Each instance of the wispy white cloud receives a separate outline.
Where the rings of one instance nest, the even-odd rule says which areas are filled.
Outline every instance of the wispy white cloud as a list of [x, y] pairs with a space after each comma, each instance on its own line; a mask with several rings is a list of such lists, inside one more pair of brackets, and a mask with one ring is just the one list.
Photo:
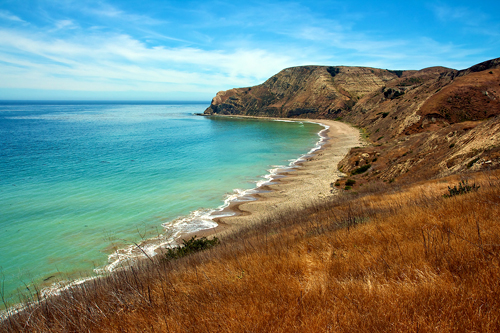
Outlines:
[[55, 22], [55, 30], [68, 29], [76, 29], [79, 27], [71, 20], [59, 20]]
[[468, 10], [462, 7], [462, 8], [455, 8], [445, 5], [434, 4], [431, 7], [438, 19], [442, 21], [459, 20], [469, 16], [468, 14]]
[[98, 10], [94, 10], [90, 9], [89, 11], [94, 14], [105, 16], [120, 20], [124, 22], [127, 22], [135, 24], [148, 25], [159, 25], [167, 22], [160, 20], [152, 18], [148, 16], [142, 15], [127, 14], [121, 11], [113, 11], [111, 12]]
[[[371, 15], [360, 8], [346, 14], [339, 11], [332, 15], [319, 15], [296, 3], [275, 8], [275, 3], [263, 8], [253, 9], [254, 13], [238, 13], [235, 17], [231, 17], [232, 25], [243, 18], [259, 17], [257, 25], [262, 25], [265, 32], [267, 28], [271, 34], [283, 36], [284, 43], [275, 42], [277, 52], [284, 52], [292, 45], [299, 49], [311, 60], [320, 60], [322, 64], [369, 65], [386, 68], [405, 68], [418, 69], [435, 65], [452, 65], [463, 66], [463, 61], [450, 61], [464, 55], [477, 54], [485, 50], [451, 42], [442, 42], [422, 34], [407, 34], [402, 30], [391, 30], [390, 27], [374, 28], [364, 25]], [[264, 46], [266, 41], [260, 41]], [[455, 15], [462, 15], [458, 11]]]
[[21, 22], [26, 22], [17, 16], [15, 15], [14, 15], [8, 11], [4, 10], [0, 10], [0, 19], [12, 21]]
[[500, 37], [500, 22], [498, 21], [498, 17], [494, 19], [490, 18], [492, 13], [498, 15], [498, 13], [494, 10], [490, 13], [486, 13], [475, 7], [453, 6], [441, 3], [429, 5], [430, 9], [436, 18], [441, 22], [448, 24], [456, 24], [458, 29], [466, 32], [476, 34], [493, 37]]
[[360, 52], [375, 52], [379, 50], [401, 47], [407, 45], [408, 41], [400, 39], [378, 39], [374, 36], [367, 36], [364, 34], [350, 31], [340, 30], [314, 26], [307, 26], [296, 32], [295, 37], [312, 41], [319, 42], [341, 49], [351, 49]]
[[128, 13], [122, 10], [117, 7], [105, 2], [100, 1], [90, 6], [84, 2], [79, 5], [82, 10], [93, 15], [95, 15], [122, 21], [135, 24], [148, 25], [160, 25], [166, 23], [166, 21], [153, 18], [149, 16], [145, 15], [136, 14]]
[[[443, 43], [429, 37], [424, 36], [414, 37], [387, 38], [387, 36], [359, 32], [348, 29], [332, 29], [327, 26], [322, 27], [311, 25], [291, 32], [290, 36], [298, 39], [302, 39], [322, 46], [320, 50], [321, 54], [331, 54], [330, 59], [331, 63], [335, 63], [335, 54], [342, 55], [342, 64], [360, 66], [360, 58], [364, 66], [388, 68], [420, 69], [430, 66], [441, 65], [456, 68], [462, 68], [464, 58], [483, 52], [484, 48], [472, 48], [450, 42]], [[348, 58], [344, 54], [349, 54]]]
[[97, 88], [107, 90], [126, 90], [130, 89], [159, 91], [168, 89], [172, 84], [177, 89], [192, 89], [198, 87], [195, 91], [200, 91], [200, 87], [214, 91], [223, 87], [239, 86], [259, 83], [277, 71], [294, 63], [294, 58], [257, 49], [243, 49], [230, 52], [218, 50], [210, 51], [194, 48], [167, 48], [162, 46], [148, 47], [143, 43], [127, 35], [109, 35], [84, 39], [85, 43], [51, 38], [46, 36], [29, 36], [10, 31], [0, 31], [0, 60], [3, 64], [2, 72], [5, 79], [0, 84], [3, 88], [10, 87], [41, 88], [62, 89], [93, 90]]
[[430, 5], [430, 7], [436, 17], [441, 21], [445, 22], [456, 21], [460, 21], [460, 23], [472, 26], [477, 26], [482, 24], [488, 20], [488, 15], [475, 8], [466, 7], [460, 6], [451, 6], [447, 4], [438, 3]]

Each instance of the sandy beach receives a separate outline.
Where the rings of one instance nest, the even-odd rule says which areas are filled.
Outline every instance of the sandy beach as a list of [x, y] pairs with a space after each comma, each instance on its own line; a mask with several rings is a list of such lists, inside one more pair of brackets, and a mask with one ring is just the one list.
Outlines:
[[325, 133], [327, 137], [325, 144], [304, 161], [300, 163], [298, 168], [280, 175], [285, 176], [274, 181], [274, 184], [261, 187], [262, 193], [256, 194], [257, 200], [248, 202], [231, 204], [227, 209], [237, 212], [237, 215], [215, 219], [218, 224], [217, 228], [199, 231], [182, 237], [187, 238], [195, 234], [200, 237], [215, 235], [220, 236], [237, 230], [241, 227], [257, 221], [274, 212], [304, 205], [335, 194], [336, 189], [332, 185], [342, 174], [337, 168], [338, 163], [348, 153], [351, 148], [363, 145], [359, 130], [347, 124], [338, 121], [319, 119], [292, 119], [296, 121], [307, 121], [330, 126]]

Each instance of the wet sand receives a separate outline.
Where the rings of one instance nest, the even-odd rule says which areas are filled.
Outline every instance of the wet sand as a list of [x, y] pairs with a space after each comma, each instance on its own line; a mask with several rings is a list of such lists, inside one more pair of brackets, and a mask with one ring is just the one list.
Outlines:
[[220, 238], [229, 232], [237, 231], [241, 227], [254, 223], [277, 211], [304, 206], [319, 199], [337, 194], [333, 184], [342, 174], [337, 168], [338, 164], [351, 148], [363, 145], [359, 130], [347, 124], [332, 120], [306, 119], [285, 119], [283, 120], [306, 121], [318, 123], [330, 126], [326, 133], [327, 139], [324, 145], [303, 162], [299, 163], [299, 167], [291, 171], [281, 174], [285, 177], [275, 180], [274, 184], [265, 186], [260, 188], [263, 192], [256, 194], [257, 200], [248, 202], [231, 204], [227, 209], [236, 212], [235, 216], [226, 217], [215, 219], [218, 224], [216, 228], [204, 230], [189, 234], [183, 235], [184, 239], [197, 235], [199, 237], [207, 237], [215, 235]]

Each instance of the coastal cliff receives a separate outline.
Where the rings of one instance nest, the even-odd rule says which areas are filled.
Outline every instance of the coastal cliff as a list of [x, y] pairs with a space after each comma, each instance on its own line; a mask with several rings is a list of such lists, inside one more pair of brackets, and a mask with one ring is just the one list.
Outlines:
[[241, 115], [287, 117], [310, 117], [333, 118], [342, 111], [350, 110], [362, 97], [398, 78], [398, 75], [409, 75], [411, 72], [398, 72], [372, 68], [339, 66], [335, 67], [317, 66], [303, 66], [285, 69], [258, 86], [246, 88], [238, 88], [219, 92], [213, 100], [210, 107], [206, 110], [205, 114]]
[[419, 70], [392, 70], [363, 67], [331, 66], [306, 66], [284, 69], [260, 85], [244, 88], [237, 88], [217, 93], [205, 115], [237, 115], [295, 118], [334, 119], [345, 121], [361, 128], [370, 146], [352, 150], [340, 164], [340, 168], [348, 174], [361, 166], [370, 164], [369, 171], [361, 177], [365, 181], [381, 180], [390, 181], [407, 177], [428, 177], [449, 175], [470, 169], [475, 170], [498, 167], [500, 162], [500, 58], [483, 62], [462, 71], [444, 67], [432, 67]]

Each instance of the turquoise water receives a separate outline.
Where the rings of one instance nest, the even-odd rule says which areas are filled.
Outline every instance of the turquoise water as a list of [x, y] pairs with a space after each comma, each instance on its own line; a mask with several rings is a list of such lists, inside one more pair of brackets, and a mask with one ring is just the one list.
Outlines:
[[115, 251], [159, 234], [170, 236], [182, 231], [213, 227], [210, 215], [236, 194], [254, 188], [275, 165], [284, 165], [306, 153], [318, 142], [319, 124], [202, 117], [192, 114], [203, 112], [207, 104], [174, 104], [146, 103], [142, 104], [56, 103], [4, 103], [0, 105], [0, 280], [5, 294], [12, 303], [17, 300], [12, 294], [47, 279], [47, 283], [68, 277], [73, 278], [91, 275], [95, 269], [103, 268], [117, 257]]

